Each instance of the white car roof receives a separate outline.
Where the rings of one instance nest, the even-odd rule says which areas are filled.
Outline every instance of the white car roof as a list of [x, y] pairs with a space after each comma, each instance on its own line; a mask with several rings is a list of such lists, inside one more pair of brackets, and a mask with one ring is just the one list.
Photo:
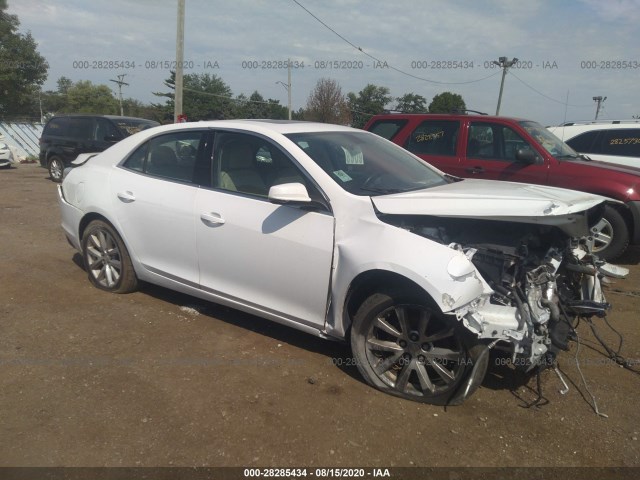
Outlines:
[[286, 134], [308, 132], [348, 131], [355, 132], [363, 132], [363, 130], [338, 125], [313, 122], [282, 120], [245, 119], [241, 120], [219, 120], [192, 122], [165, 125], [160, 127], [154, 127], [154, 132], [196, 128], [239, 128], [257, 132], [264, 132], [268, 131], [272, 133]]

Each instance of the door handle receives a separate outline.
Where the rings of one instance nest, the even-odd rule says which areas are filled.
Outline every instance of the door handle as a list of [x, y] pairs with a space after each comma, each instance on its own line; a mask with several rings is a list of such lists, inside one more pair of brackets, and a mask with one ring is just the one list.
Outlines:
[[484, 168], [479, 166], [475, 166], [477, 167], [472, 167], [466, 168], [466, 172], [474, 174], [482, 173], [484, 172]]
[[117, 195], [118, 198], [125, 203], [130, 203], [134, 201], [135, 201], [135, 197], [131, 191], [126, 191], [122, 192], [118, 192]]
[[212, 224], [221, 225], [225, 223], [225, 220], [217, 213], [212, 212], [210, 213], [201, 213], [200, 217], [203, 222]]

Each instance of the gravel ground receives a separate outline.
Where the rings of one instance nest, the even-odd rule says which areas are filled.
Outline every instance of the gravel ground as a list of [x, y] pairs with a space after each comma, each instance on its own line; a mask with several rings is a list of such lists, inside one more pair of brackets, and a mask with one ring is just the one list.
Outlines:
[[[309, 466], [428, 467], [577, 466], [640, 466], [640, 375], [611, 363], [585, 321], [578, 328], [581, 342], [560, 356], [559, 365], [571, 389], [564, 395], [558, 393], [562, 385], [552, 370], [543, 372], [541, 382], [547, 403], [539, 407], [522, 408], [535, 398], [535, 379], [522, 378], [496, 358], [482, 387], [463, 406], [444, 408], [414, 403], [386, 395], [366, 386], [351, 363], [346, 345], [325, 341], [262, 319], [153, 286], [144, 286], [140, 292], [120, 296], [99, 291], [89, 284], [79, 258], [61, 233], [55, 187], [44, 169], [31, 164], [0, 172], [0, 466]], [[607, 321], [625, 337], [621, 353], [640, 366], [640, 267], [640, 248], [632, 248], [619, 263], [632, 268], [629, 278], [612, 283], [607, 294], [614, 307]], [[593, 321], [605, 340], [616, 347], [619, 338], [600, 318]], [[588, 391], [576, 365], [576, 353], [588, 387]], [[592, 394], [596, 401], [601, 417], [594, 412]]]

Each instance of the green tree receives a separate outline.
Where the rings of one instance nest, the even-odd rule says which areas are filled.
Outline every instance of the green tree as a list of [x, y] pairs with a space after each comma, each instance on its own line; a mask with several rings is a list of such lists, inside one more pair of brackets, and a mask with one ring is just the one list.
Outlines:
[[352, 126], [356, 128], [363, 128], [371, 116], [384, 112], [386, 105], [392, 101], [389, 88], [381, 86], [377, 86], [372, 84], [367, 84], [357, 95], [351, 91], [348, 95], [348, 103], [352, 116]]
[[109, 86], [105, 85], [94, 84], [89, 80], [74, 82], [64, 76], [57, 80], [58, 90], [43, 92], [41, 98], [43, 112], [48, 114], [65, 113], [86, 113], [119, 115], [119, 105], [118, 101], [112, 92]]
[[321, 78], [316, 84], [309, 96], [304, 113], [304, 119], [312, 121], [337, 124], [349, 124], [351, 120], [348, 103], [346, 98], [342, 93], [341, 87], [336, 80], [325, 78]]
[[119, 104], [108, 85], [96, 85], [90, 81], [86, 80], [77, 82], [67, 90], [65, 107], [64, 105], [62, 112], [67, 113], [83, 113], [106, 114], [116, 115], [119, 114]]
[[427, 110], [426, 102], [426, 98], [418, 94], [408, 93], [404, 95], [396, 98], [397, 102], [396, 110], [405, 113], [425, 113]]
[[[234, 117], [235, 105], [232, 98], [231, 88], [219, 77], [214, 74], [188, 74], [183, 76], [183, 110], [189, 121], [208, 120]], [[168, 99], [165, 104], [153, 104], [163, 112], [164, 121], [173, 119], [175, 91], [175, 72], [171, 71], [170, 78], [163, 83], [172, 91], [168, 92], [154, 92], [154, 95]]]
[[0, 116], [33, 115], [38, 109], [38, 91], [47, 78], [48, 64], [45, 59], [37, 52], [37, 45], [30, 32], [23, 34], [18, 32], [19, 22], [18, 17], [7, 13], [7, 0], [0, 0]]
[[278, 100], [271, 99], [265, 100], [263, 96], [255, 90], [248, 99], [243, 93], [236, 97], [236, 103], [234, 113], [234, 118], [270, 119], [288, 119], [288, 108], [280, 104]]
[[449, 92], [444, 92], [435, 96], [429, 106], [429, 113], [451, 113], [457, 111], [463, 111], [467, 109], [464, 101], [460, 95]]
[[125, 116], [144, 118], [161, 122], [164, 114], [163, 110], [150, 104], [145, 104], [142, 102], [132, 98], [123, 99], [123, 112]]

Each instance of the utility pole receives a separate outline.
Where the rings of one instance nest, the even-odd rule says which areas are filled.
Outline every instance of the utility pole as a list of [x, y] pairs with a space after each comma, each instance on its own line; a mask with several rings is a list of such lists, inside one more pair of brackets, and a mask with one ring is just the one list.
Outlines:
[[178, 0], [177, 26], [176, 47], [176, 61], [174, 107], [174, 122], [178, 122], [183, 112], [183, 70], [184, 48], [184, 28], [185, 6], [185, 0]]
[[277, 81], [276, 84], [280, 84], [287, 90], [288, 94], [288, 119], [291, 120], [292, 118], [292, 94], [291, 89], [292, 91], [291, 78], [291, 62], [288, 58], [288, 83], [286, 84], [281, 81]]
[[601, 108], [601, 104], [607, 99], [606, 95], [605, 97], [600, 96], [596, 96], [592, 99], [597, 103], [597, 107], [595, 116], [595, 120], [599, 119], [598, 118], [599, 112]]
[[126, 75], [127, 74], [121, 74], [117, 76], [119, 80], [115, 80], [111, 79], [109, 80], [118, 84], [119, 94], [120, 116], [123, 116], [123, 106], [122, 101], [123, 103], [122, 92], [122, 86], [124, 85], [129, 86], [129, 84], [123, 81], [123, 80]]
[[493, 61], [492, 64], [500, 66], [503, 69], [501, 82], [499, 95], [496, 112], [496, 115], [499, 115], [504, 84], [505, 78], [508, 68], [512, 67], [513, 65], [517, 63], [518, 59], [514, 58], [510, 61], [505, 57], [499, 57], [499, 61]]
[[288, 119], [291, 120], [292, 118], [292, 95], [291, 74], [291, 62], [289, 58], [288, 61], [288, 89], [287, 87], [288, 95]]

